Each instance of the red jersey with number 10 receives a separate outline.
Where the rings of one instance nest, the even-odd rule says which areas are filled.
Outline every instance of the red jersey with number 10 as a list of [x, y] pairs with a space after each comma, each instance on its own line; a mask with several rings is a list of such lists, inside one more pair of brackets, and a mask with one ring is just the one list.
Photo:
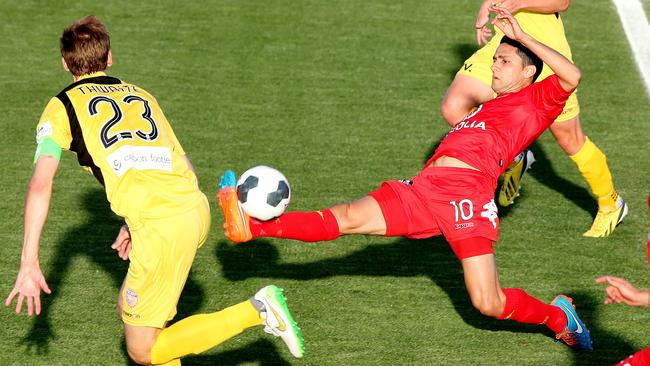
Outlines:
[[571, 92], [563, 89], [556, 74], [532, 84], [518, 92], [501, 94], [494, 99], [483, 104], [453, 127], [442, 141], [429, 162], [433, 161], [442, 156], [447, 156], [456, 158], [478, 169], [493, 179], [495, 187], [499, 176], [503, 173], [514, 157], [538, 138], [553, 122], [561, 112]]

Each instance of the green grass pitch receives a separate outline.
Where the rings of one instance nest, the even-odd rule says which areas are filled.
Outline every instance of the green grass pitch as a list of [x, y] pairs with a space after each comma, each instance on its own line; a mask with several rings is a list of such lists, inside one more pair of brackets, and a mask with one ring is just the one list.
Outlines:
[[[594, 352], [578, 353], [555, 341], [544, 326], [528, 326], [486, 318], [472, 308], [464, 288], [460, 267], [445, 241], [439, 238], [421, 241], [367, 237], [344, 237], [334, 242], [306, 244], [280, 240], [261, 240], [234, 247], [221, 234], [221, 216], [214, 201], [218, 176], [228, 167], [240, 172], [256, 164], [274, 165], [286, 175], [294, 188], [291, 210], [314, 210], [364, 195], [384, 180], [414, 176], [447, 129], [438, 112], [441, 99], [461, 62], [475, 50], [473, 24], [478, 1], [386, 1], [255, 1], [155, 2], [29, 1], [3, 2], [0, 13], [0, 137], [0, 193], [0, 293], [4, 300], [14, 284], [21, 252], [23, 197], [32, 168], [35, 125], [48, 99], [72, 81], [59, 64], [58, 37], [69, 21], [94, 13], [110, 28], [115, 62], [109, 73], [150, 90], [158, 99], [197, 170], [203, 191], [211, 197], [213, 216], [212, 234], [198, 255], [179, 306], [179, 316], [214, 311], [251, 297], [259, 287], [272, 283], [284, 288], [291, 308], [305, 335], [305, 359], [295, 362], [282, 343], [255, 328], [206, 353], [182, 360], [186, 365], [609, 365], [650, 344], [647, 336], [650, 311], [601, 303], [605, 294], [593, 279], [606, 274], [623, 276], [642, 287], [650, 287], [645, 247], [649, 219], [645, 202], [649, 189], [648, 137], [650, 133], [650, 104], [613, 5], [607, 0], [575, 0], [564, 18], [575, 61], [585, 74], [580, 90], [583, 128], [606, 154], [617, 186], [630, 206], [630, 215], [610, 238], [597, 240], [580, 237], [590, 224], [596, 207], [584, 180], [547, 132], [533, 146], [538, 162], [524, 182], [522, 195], [511, 209], [501, 211], [501, 234], [496, 250], [502, 285], [521, 288], [547, 302], [560, 292], [572, 296], [594, 339]], [[72, 153], [63, 157], [47, 225], [43, 234], [39, 258], [53, 295], [45, 297], [43, 314], [33, 320], [4, 307], [0, 313], [0, 365], [126, 365], [121, 324], [115, 313], [115, 298], [127, 266], [110, 248], [121, 222], [109, 209], [103, 192], [93, 178], [80, 170]]]

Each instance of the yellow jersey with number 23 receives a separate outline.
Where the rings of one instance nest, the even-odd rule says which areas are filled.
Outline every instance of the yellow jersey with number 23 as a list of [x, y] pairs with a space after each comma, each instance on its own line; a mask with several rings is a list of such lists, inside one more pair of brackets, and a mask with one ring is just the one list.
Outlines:
[[204, 196], [199, 190], [196, 177], [189, 165], [182, 148], [155, 98], [144, 89], [99, 72], [84, 77], [70, 85], [49, 101], [40, 119], [37, 129], [37, 143], [49, 137], [63, 149], [76, 152], [80, 165], [91, 172], [104, 185], [107, 197], [113, 211], [131, 223], [137, 223], [140, 219], [165, 217], [194, 207]]

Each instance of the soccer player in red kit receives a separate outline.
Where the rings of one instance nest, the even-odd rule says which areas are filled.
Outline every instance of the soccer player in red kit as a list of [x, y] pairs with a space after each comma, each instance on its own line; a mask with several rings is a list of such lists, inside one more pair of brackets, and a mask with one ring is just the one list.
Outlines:
[[[492, 243], [497, 240], [499, 217], [493, 194], [499, 177], [513, 158], [547, 129], [562, 110], [568, 97], [580, 82], [581, 72], [573, 63], [559, 53], [534, 39], [522, 30], [514, 17], [506, 10], [494, 6], [489, 9], [497, 14], [493, 22], [506, 35], [494, 55], [492, 87], [498, 96], [480, 106], [452, 128], [420, 173], [410, 180], [385, 182], [375, 191], [357, 201], [336, 205], [329, 209], [313, 212], [290, 212], [270, 221], [259, 221], [245, 215], [239, 205], [235, 188], [236, 180], [233, 171], [226, 171], [221, 181], [218, 197], [225, 219], [225, 235], [234, 242], [247, 241], [255, 237], [277, 237], [308, 241], [334, 240], [341, 235], [360, 234], [425, 238], [443, 234], [461, 263], [468, 292], [473, 304], [482, 314], [499, 319], [509, 319], [524, 323], [544, 324], [555, 333], [557, 338], [578, 349], [592, 349], [591, 336], [575, 311], [571, 299], [563, 295], [557, 296], [550, 305], [534, 298], [518, 288], [501, 288]], [[544, 61], [556, 74], [534, 84]]]

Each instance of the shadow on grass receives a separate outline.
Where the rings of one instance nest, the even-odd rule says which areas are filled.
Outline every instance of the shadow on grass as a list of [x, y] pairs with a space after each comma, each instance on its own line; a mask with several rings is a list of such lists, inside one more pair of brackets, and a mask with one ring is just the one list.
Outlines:
[[[249, 243], [232, 246], [223, 241], [215, 248], [215, 255], [221, 264], [224, 278], [233, 281], [239, 281], [254, 277], [287, 279], [306, 281], [337, 276], [416, 277], [424, 275], [428, 277], [447, 294], [455, 309], [464, 321], [475, 328], [492, 331], [504, 331], [520, 333], [541, 333], [551, 337], [555, 336], [543, 326], [523, 324], [512, 321], [501, 321], [484, 316], [474, 309], [465, 288], [461, 266], [449, 246], [443, 238], [438, 237], [426, 240], [412, 240], [400, 238], [389, 244], [373, 244], [342, 257], [328, 259], [307, 263], [278, 263], [278, 250], [266, 240], [255, 240]], [[594, 352], [576, 352], [574, 364], [581, 365], [612, 364], [632, 352], [632, 347], [624, 340], [600, 328], [596, 322], [595, 307], [600, 300], [585, 294], [566, 291], [568, 295], [574, 298], [581, 316], [591, 331], [596, 349]], [[319, 245], [301, 243], [300, 245]]]
[[[261, 366], [287, 366], [292, 365], [286, 361], [278, 351], [278, 344], [266, 338], [257, 340], [237, 349], [216, 353], [218, 354], [208, 354], [192, 355], [182, 358], [182, 366], [189, 366], [216, 365], [225, 366], [233, 366], [254, 363]], [[137, 364], [127, 359], [127, 366], [138, 366]]]
[[183, 366], [216, 365], [221, 365], [225, 366], [247, 364], [254, 363], [261, 366], [287, 366], [291, 364], [283, 359], [277, 350], [278, 344], [267, 339], [260, 339], [245, 346], [234, 350], [226, 351], [211, 355], [200, 355], [183, 358], [182, 362]]
[[[46, 280], [52, 291], [52, 295], [46, 295], [41, 298], [42, 304], [42, 310], [40, 315], [35, 317], [29, 332], [20, 343], [26, 346], [28, 352], [45, 355], [49, 353], [49, 344], [56, 336], [55, 330], [50, 321], [50, 309], [58, 300], [61, 289], [66, 283], [66, 278], [75, 257], [88, 257], [92, 262], [101, 267], [103, 271], [111, 276], [112, 284], [115, 289], [115, 297], [105, 300], [110, 303], [116, 303], [118, 291], [127, 272], [128, 262], [121, 260], [110, 246], [113, 242], [123, 221], [113, 214], [102, 190], [94, 189], [83, 193], [81, 198], [87, 219], [85, 223], [68, 231], [60, 242], [56, 244], [56, 249], [47, 266]], [[179, 318], [195, 312], [201, 305], [203, 301], [203, 290], [192, 280], [191, 273], [178, 306]], [[126, 358], [126, 352], [124, 347], [124, 353]]]
[[[554, 169], [548, 156], [537, 141], [530, 146], [530, 149], [534, 154], [536, 161], [529, 171], [530, 176], [534, 177], [538, 182], [559, 193], [567, 200], [574, 203], [578, 207], [592, 215], [592, 219], [596, 215], [598, 207], [595, 199], [588, 190], [560, 176]], [[563, 152], [556, 159], [569, 159]], [[521, 196], [525, 195], [524, 191]]]

